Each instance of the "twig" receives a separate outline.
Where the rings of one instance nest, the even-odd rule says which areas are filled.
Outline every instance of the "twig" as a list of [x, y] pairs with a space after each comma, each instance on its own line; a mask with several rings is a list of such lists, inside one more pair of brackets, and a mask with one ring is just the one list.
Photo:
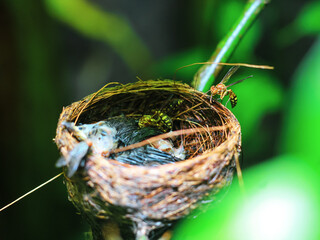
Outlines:
[[198, 70], [194, 77], [192, 84], [193, 87], [198, 90], [204, 92], [208, 91], [213, 84], [215, 79], [221, 70], [222, 67], [216, 63], [222, 62], [226, 62], [232, 54], [249, 28], [263, 8], [270, 0], [249, 0], [246, 5], [244, 12], [230, 31], [220, 42], [217, 47], [215, 51], [211, 57], [208, 61], [213, 63], [209, 65], [205, 65]]
[[62, 175], [63, 173], [62, 171], [61, 173], [57, 175], [45, 182], [28, 192], [15, 200], [7, 205], [0, 209], [0, 212], [4, 210], [14, 204], [30, 194], [42, 187], [51, 182]]
[[141, 147], [148, 144], [151, 144], [161, 139], [169, 138], [175, 136], [183, 135], [186, 134], [201, 133], [207, 131], [218, 131], [223, 130], [229, 127], [228, 125], [223, 125], [225, 126], [217, 126], [205, 128], [203, 127], [187, 129], [182, 129], [162, 134], [152, 137], [137, 143], [129, 145], [125, 147], [119, 148], [109, 152], [109, 154], [113, 153], [117, 153], [127, 151], [132, 149]]

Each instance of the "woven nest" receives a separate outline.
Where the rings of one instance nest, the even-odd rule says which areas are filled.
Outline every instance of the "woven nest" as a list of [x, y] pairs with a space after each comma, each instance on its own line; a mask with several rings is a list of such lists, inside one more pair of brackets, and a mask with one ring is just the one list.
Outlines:
[[[64, 108], [60, 116], [55, 141], [63, 157], [67, 157], [79, 140], [62, 125], [64, 121], [87, 124], [118, 116], [139, 120], [143, 116], [150, 113], [151, 109], [164, 109], [174, 101], [181, 100], [178, 107], [167, 113], [173, 122], [171, 131], [142, 142], [140, 146], [162, 138], [171, 139], [175, 147], [183, 145], [186, 155], [186, 159], [175, 163], [153, 166], [137, 166], [119, 162], [107, 156], [87, 154], [85, 164], [72, 178], [65, 177], [69, 197], [80, 212], [89, 222], [92, 226], [96, 239], [103, 239], [101, 231], [101, 224], [111, 218], [120, 223], [134, 223], [137, 235], [148, 235], [153, 229], [162, 227], [189, 214], [191, 210], [200, 205], [202, 200], [210, 194], [214, 194], [231, 181], [241, 146], [241, 134], [239, 122], [228, 109], [207, 95], [192, 88], [188, 85], [167, 80], [156, 81], [150, 80], [136, 83], [105, 88], [87, 97]], [[139, 145], [128, 148], [139, 147]]]

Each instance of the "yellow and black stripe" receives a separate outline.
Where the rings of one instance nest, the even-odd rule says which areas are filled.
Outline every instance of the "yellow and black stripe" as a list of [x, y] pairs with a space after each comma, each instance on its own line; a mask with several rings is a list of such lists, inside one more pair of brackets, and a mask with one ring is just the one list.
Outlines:
[[229, 94], [231, 95], [229, 95], [232, 108], [234, 108], [236, 106], [237, 102], [237, 97], [235, 93], [233, 91], [229, 90]]
[[138, 124], [140, 128], [149, 127], [154, 127], [164, 132], [168, 132], [168, 131], [172, 130], [173, 123], [171, 119], [168, 115], [161, 111], [153, 111], [155, 112], [151, 115], [143, 115], [139, 120]]

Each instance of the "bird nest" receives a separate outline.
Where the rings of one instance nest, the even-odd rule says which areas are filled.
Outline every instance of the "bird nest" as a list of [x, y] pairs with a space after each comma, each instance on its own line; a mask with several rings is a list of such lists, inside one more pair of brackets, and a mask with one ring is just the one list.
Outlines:
[[[156, 112], [161, 113], [165, 123], [151, 126], [162, 130], [160, 134], [120, 148], [112, 149], [105, 154], [95, 154], [89, 151], [83, 158], [83, 162], [72, 177], [67, 176], [68, 167], [64, 167], [65, 179], [70, 199], [83, 216], [88, 220], [91, 225], [96, 239], [103, 239], [103, 222], [113, 218], [117, 223], [134, 224], [137, 235], [148, 235], [152, 230], [166, 226], [172, 222], [189, 214], [191, 210], [200, 205], [209, 194], [214, 194], [231, 181], [241, 146], [241, 132], [239, 122], [229, 110], [206, 94], [198, 91], [185, 84], [167, 80], [150, 80], [124, 85], [118, 84], [112, 87], [106, 87], [63, 109], [59, 119], [55, 141], [63, 157], [67, 159], [80, 140], [66, 128], [65, 122], [72, 122], [76, 125], [95, 123], [107, 119], [132, 119], [138, 124], [145, 117], [151, 121]], [[116, 154], [122, 153], [153, 144], [161, 139], [170, 140], [173, 149], [183, 149], [183, 158], [173, 158], [172, 163], [161, 163], [153, 165], [133, 164], [126, 162], [117, 161]]]

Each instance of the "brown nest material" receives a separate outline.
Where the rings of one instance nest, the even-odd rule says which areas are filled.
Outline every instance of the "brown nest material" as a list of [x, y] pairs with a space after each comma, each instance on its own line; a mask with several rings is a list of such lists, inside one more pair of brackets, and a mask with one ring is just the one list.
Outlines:
[[[196, 90], [185, 84], [167, 80], [149, 80], [136, 83], [105, 88], [87, 97], [64, 108], [60, 116], [55, 141], [63, 157], [68, 157], [69, 153], [79, 141], [61, 124], [65, 121], [87, 124], [118, 116], [122, 116], [139, 120], [143, 116], [150, 113], [151, 109], [165, 111], [172, 121], [172, 131], [160, 135], [126, 148], [132, 149], [163, 138], [171, 139], [175, 147], [184, 146], [186, 159], [175, 163], [153, 166], [136, 166], [119, 162], [107, 156], [87, 154], [84, 167], [80, 168], [73, 177], [65, 179], [70, 199], [83, 216], [88, 220], [91, 225], [95, 239], [107, 239], [103, 225], [111, 219], [119, 224], [134, 224], [136, 237], [147, 236], [152, 230], [166, 226], [172, 222], [186, 216], [195, 208], [210, 194], [214, 194], [231, 181], [241, 147], [241, 132], [239, 123], [232, 113], [225, 107], [205, 94]], [[121, 151], [117, 148], [114, 152]]]

